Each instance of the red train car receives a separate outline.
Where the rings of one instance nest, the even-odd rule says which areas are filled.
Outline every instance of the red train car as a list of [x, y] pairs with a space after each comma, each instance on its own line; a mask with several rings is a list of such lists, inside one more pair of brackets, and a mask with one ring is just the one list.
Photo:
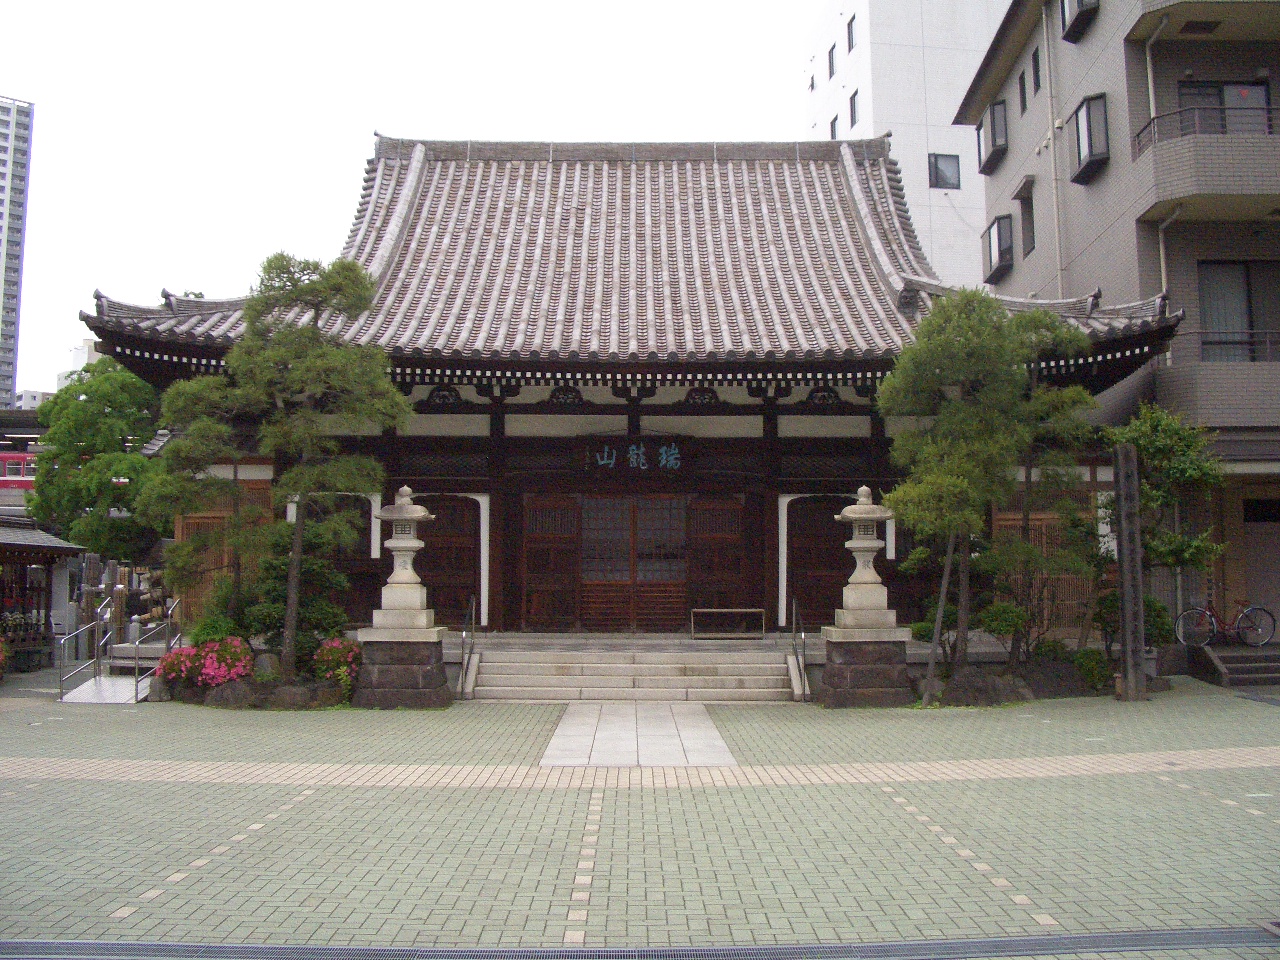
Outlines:
[[9, 489], [32, 490], [36, 473], [36, 455], [32, 453], [8, 452], [0, 452], [0, 489]]

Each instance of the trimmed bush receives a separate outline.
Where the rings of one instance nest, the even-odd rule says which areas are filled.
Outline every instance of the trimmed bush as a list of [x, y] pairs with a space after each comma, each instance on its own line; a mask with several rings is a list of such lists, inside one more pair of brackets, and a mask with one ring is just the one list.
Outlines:
[[313, 657], [314, 672], [317, 680], [327, 680], [337, 683], [342, 689], [346, 701], [350, 702], [354, 684], [359, 672], [361, 660], [361, 648], [358, 642], [344, 637], [335, 637], [320, 644]]
[[1072, 659], [1085, 682], [1095, 691], [1099, 692], [1107, 688], [1113, 681], [1113, 669], [1111, 663], [1101, 650], [1093, 649], [1083, 649], [1075, 653]]

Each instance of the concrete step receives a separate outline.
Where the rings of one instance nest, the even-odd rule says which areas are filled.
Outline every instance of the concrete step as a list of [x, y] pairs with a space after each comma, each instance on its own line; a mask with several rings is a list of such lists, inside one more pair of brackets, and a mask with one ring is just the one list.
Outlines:
[[583, 675], [571, 677], [537, 674], [489, 676], [482, 661], [476, 689], [494, 686], [538, 688], [578, 687], [588, 688], [678, 690], [691, 688], [716, 689], [790, 689], [787, 675], [758, 676], [678, 677], [631, 677]]
[[[133, 677], [116, 677], [104, 676], [87, 681], [64, 695], [61, 702], [69, 703], [100, 704], [123, 704], [135, 702], [135, 683]], [[138, 699], [145, 700], [149, 694], [150, 678], [141, 681], [137, 688]]]
[[734, 676], [775, 676], [783, 666], [781, 661], [773, 663], [693, 664], [639, 664], [587, 662], [581, 663], [539, 663], [494, 661], [482, 654], [483, 671], [490, 676], [518, 676], [536, 674], [561, 677], [594, 676], [635, 677], [639, 676], [676, 678]]
[[1280, 671], [1273, 670], [1268, 672], [1240, 673], [1233, 671], [1228, 674], [1230, 687], [1268, 685], [1280, 685]]
[[791, 699], [790, 690], [729, 689], [680, 689], [573, 687], [551, 687], [541, 688], [519, 687], [482, 687], [478, 685], [475, 692], [476, 699], [500, 700], [542, 700], [558, 702], [574, 700], [637, 700], [660, 701], [782, 701]]
[[727, 663], [754, 664], [782, 664], [786, 653], [780, 650], [758, 650], [711, 652], [699, 651], [695, 652], [673, 651], [658, 652], [585, 650], [581, 651], [546, 651], [493, 648], [478, 644], [477, 648], [485, 663], [498, 663], [571, 664], [590, 663], [619, 665], [634, 664], [659, 665], [717, 665]]
[[127, 659], [131, 661], [136, 657], [141, 660], [159, 660], [167, 650], [164, 643], [143, 643], [139, 644], [115, 643], [108, 648], [108, 655], [114, 659]]

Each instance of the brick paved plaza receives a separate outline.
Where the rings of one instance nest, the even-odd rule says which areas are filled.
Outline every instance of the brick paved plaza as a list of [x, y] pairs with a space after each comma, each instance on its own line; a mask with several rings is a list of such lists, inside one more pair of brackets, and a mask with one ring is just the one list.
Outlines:
[[[467, 702], [442, 712], [228, 712], [175, 704], [112, 706], [60, 704], [42, 690], [46, 675], [10, 676], [0, 690], [0, 938], [437, 947], [599, 947], [887, 942], [1239, 927], [1280, 916], [1280, 704], [1185, 680], [1150, 702], [1047, 701], [989, 710], [826, 711], [802, 704], [708, 706], [709, 724], [694, 714], [676, 715], [681, 728], [722, 740], [733, 760], [714, 766], [594, 766], [572, 763], [563, 738], [586, 736], [581, 715], [548, 755], [564, 705]], [[1277, 946], [1096, 956], [1260, 957], [1280, 955]]]

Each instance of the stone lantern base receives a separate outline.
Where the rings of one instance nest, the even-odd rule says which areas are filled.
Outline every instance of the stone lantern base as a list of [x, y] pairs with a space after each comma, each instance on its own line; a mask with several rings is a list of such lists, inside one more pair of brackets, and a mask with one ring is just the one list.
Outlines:
[[378, 709], [447, 707], [452, 703], [453, 695], [445, 676], [442, 641], [445, 628], [434, 625], [434, 611], [426, 608], [426, 589], [419, 584], [389, 583], [383, 590], [383, 609], [373, 611], [373, 626], [359, 630], [358, 637], [362, 647], [362, 663], [352, 701], [353, 706]]
[[823, 628], [822, 635], [826, 643], [826, 663], [814, 696], [817, 702], [829, 708], [907, 706], [915, 703], [917, 699], [909, 677], [906, 656], [906, 641], [910, 639], [910, 629], [896, 627], [896, 613], [890, 610], [844, 610], [836, 611], [836, 626]]

